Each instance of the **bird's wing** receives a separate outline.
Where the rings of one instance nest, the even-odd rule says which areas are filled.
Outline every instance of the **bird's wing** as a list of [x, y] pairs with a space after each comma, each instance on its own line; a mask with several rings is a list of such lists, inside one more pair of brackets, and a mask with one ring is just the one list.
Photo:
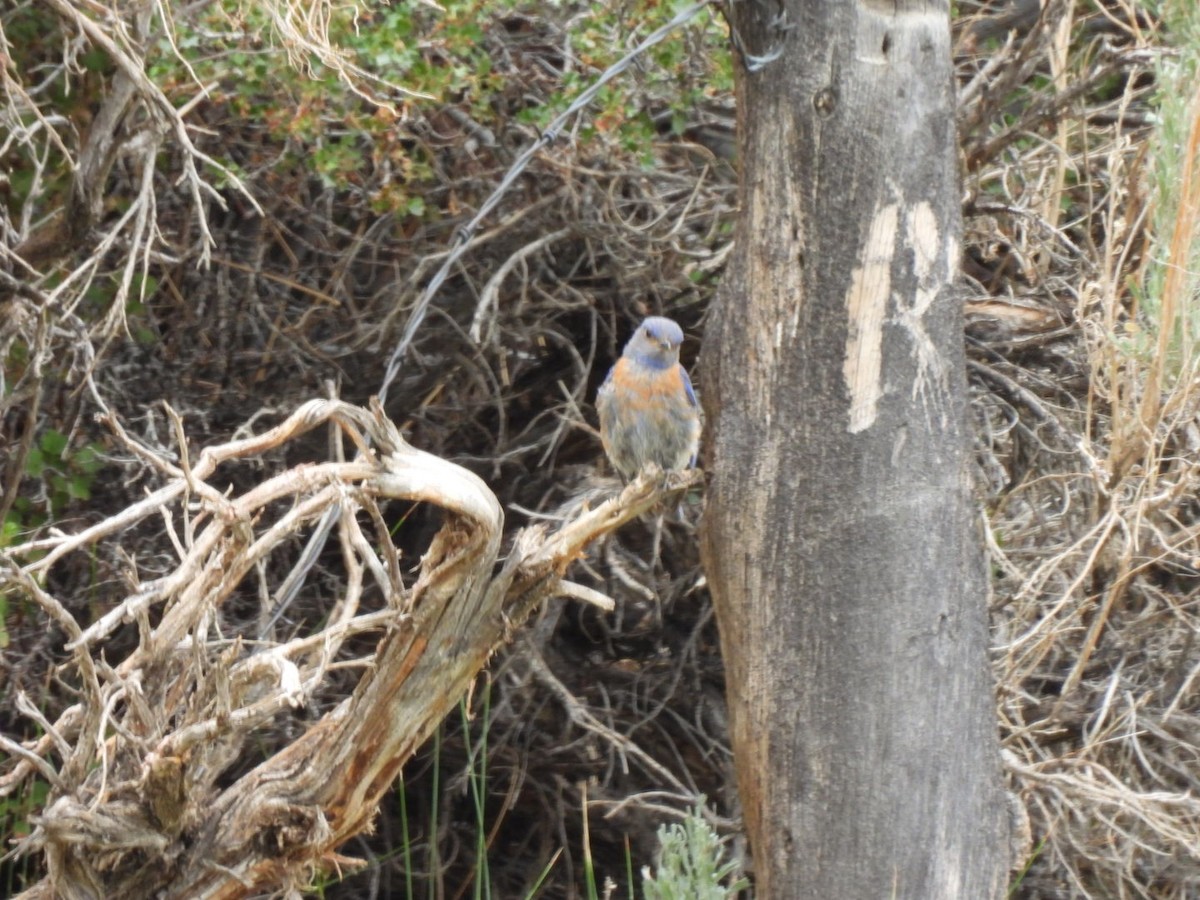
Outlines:
[[597, 392], [597, 400], [611, 392], [613, 388], [614, 374], [616, 371], [617, 366], [614, 364], [609, 370], [605, 379], [602, 383]]
[[698, 403], [690, 378], [685, 368], [681, 364], [679, 367], [680, 376], [685, 390], [686, 395], [691, 406], [697, 407]]

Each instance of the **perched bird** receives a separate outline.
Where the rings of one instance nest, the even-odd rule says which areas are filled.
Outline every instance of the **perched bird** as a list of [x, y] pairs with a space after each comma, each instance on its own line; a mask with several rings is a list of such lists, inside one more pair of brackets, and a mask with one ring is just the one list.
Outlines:
[[689, 376], [678, 360], [683, 333], [676, 321], [661, 317], [651, 317], [644, 320], [627, 344], [599, 390], [596, 401], [603, 447], [618, 472], [626, 481], [632, 480], [650, 462], [666, 471], [681, 470], [695, 464], [701, 427], [698, 406]]

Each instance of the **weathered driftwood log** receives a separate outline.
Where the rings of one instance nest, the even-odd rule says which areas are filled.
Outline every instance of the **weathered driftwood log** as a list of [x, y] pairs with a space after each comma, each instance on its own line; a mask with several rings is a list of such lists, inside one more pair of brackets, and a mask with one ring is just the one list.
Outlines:
[[[23, 898], [235, 898], [258, 892], [299, 890], [320, 873], [351, 868], [359, 862], [337, 855], [340, 845], [369, 826], [379, 801], [408, 759], [459, 700], [492, 654], [540, 602], [555, 595], [588, 597], [595, 593], [563, 582], [564, 573], [587, 544], [655, 505], [665, 493], [698, 484], [700, 473], [641, 478], [616, 496], [551, 532], [542, 526], [518, 532], [501, 570], [496, 570], [504, 515], [495, 497], [478, 476], [408, 445], [377, 406], [371, 412], [336, 401], [312, 401], [264, 435], [206, 449], [194, 463], [175, 464], [116, 433], [166, 475], [168, 484], [139, 503], [77, 535], [60, 536], [15, 548], [1, 557], [0, 588], [26, 593], [67, 633], [82, 699], [54, 722], [39, 720], [46, 735], [25, 745], [2, 739], [16, 763], [0, 777], [0, 796], [35, 774], [52, 784], [49, 800], [23, 850], [44, 852], [49, 874]], [[234, 593], [278, 597], [307, 570], [304, 558], [284, 583], [268, 590], [261, 580], [264, 562], [299, 533], [320, 533], [324, 525], [341, 547], [345, 581], [321, 629], [276, 642], [264, 615], [262, 635], [221, 634], [219, 610]], [[85, 629], [43, 586], [55, 565], [158, 515], [179, 559], [173, 572], [144, 582], [130, 559], [129, 591], [112, 610]], [[357, 460], [299, 465], [235, 497], [214, 486], [219, 467], [277, 447], [322, 423], [336, 424], [359, 448]], [[352, 693], [286, 746], [231, 784], [226, 784], [249, 739], [288, 707], [304, 705], [325, 683], [331, 670], [359, 664], [363, 673]], [[444, 522], [423, 555], [416, 582], [407, 587], [379, 503], [385, 499], [433, 504], [444, 511]], [[139, 644], [118, 663], [103, 654], [111, 635], [129, 622], [138, 624]], [[381, 634], [373, 655], [347, 661], [347, 639], [373, 632]], [[386, 607], [360, 611], [360, 603], [371, 581], [386, 599]]]

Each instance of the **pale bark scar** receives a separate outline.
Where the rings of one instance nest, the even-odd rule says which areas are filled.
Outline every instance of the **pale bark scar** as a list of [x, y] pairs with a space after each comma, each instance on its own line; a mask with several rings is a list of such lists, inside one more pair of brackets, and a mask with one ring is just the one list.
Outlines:
[[891, 288], [891, 271], [896, 245], [899, 204], [892, 203], [878, 209], [872, 221], [860, 259], [861, 263], [852, 273], [851, 284], [846, 296], [848, 319], [847, 343], [842, 372], [850, 395], [849, 421], [848, 430], [852, 433], [861, 432], [873, 424], [877, 415], [878, 402], [883, 392], [881, 383], [883, 330]]
[[[913, 344], [912, 354], [917, 364], [916, 376], [913, 381], [913, 398], [921, 397], [929, 416], [940, 406], [940, 387], [944, 386], [945, 374], [941, 356], [925, 325], [924, 318], [936, 301], [942, 287], [942, 277], [937, 268], [942, 249], [942, 238], [936, 214], [928, 202], [921, 201], [908, 211], [905, 217], [905, 241], [913, 255], [913, 273], [916, 284], [911, 303], [906, 303], [902, 298], [898, 300], [896, 320], [908, 334]], [[952, 239], [948, 248], [951, 252], [955, 246]]]

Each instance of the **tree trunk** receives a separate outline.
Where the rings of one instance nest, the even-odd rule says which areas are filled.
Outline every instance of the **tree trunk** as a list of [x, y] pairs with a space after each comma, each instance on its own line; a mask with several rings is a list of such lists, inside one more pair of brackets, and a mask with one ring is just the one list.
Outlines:
[[735, 42], [742, 53], [739, 80], [741, 215], [735, 252], [707, 332], [702, 364], [703, 390], [710, 431], [707, 465], [711, 478], [702, 548], [722, 634], [737, 772], [760, 898], [995, 898], [1003, 891], [1007, 857], [997, 734], [989, 672], [981, 542], [973, 526], [961, 309], [954, 289], [961, 234], [947, 0], [783, 0], [782, 5], [743, 0], [730, 5]]

